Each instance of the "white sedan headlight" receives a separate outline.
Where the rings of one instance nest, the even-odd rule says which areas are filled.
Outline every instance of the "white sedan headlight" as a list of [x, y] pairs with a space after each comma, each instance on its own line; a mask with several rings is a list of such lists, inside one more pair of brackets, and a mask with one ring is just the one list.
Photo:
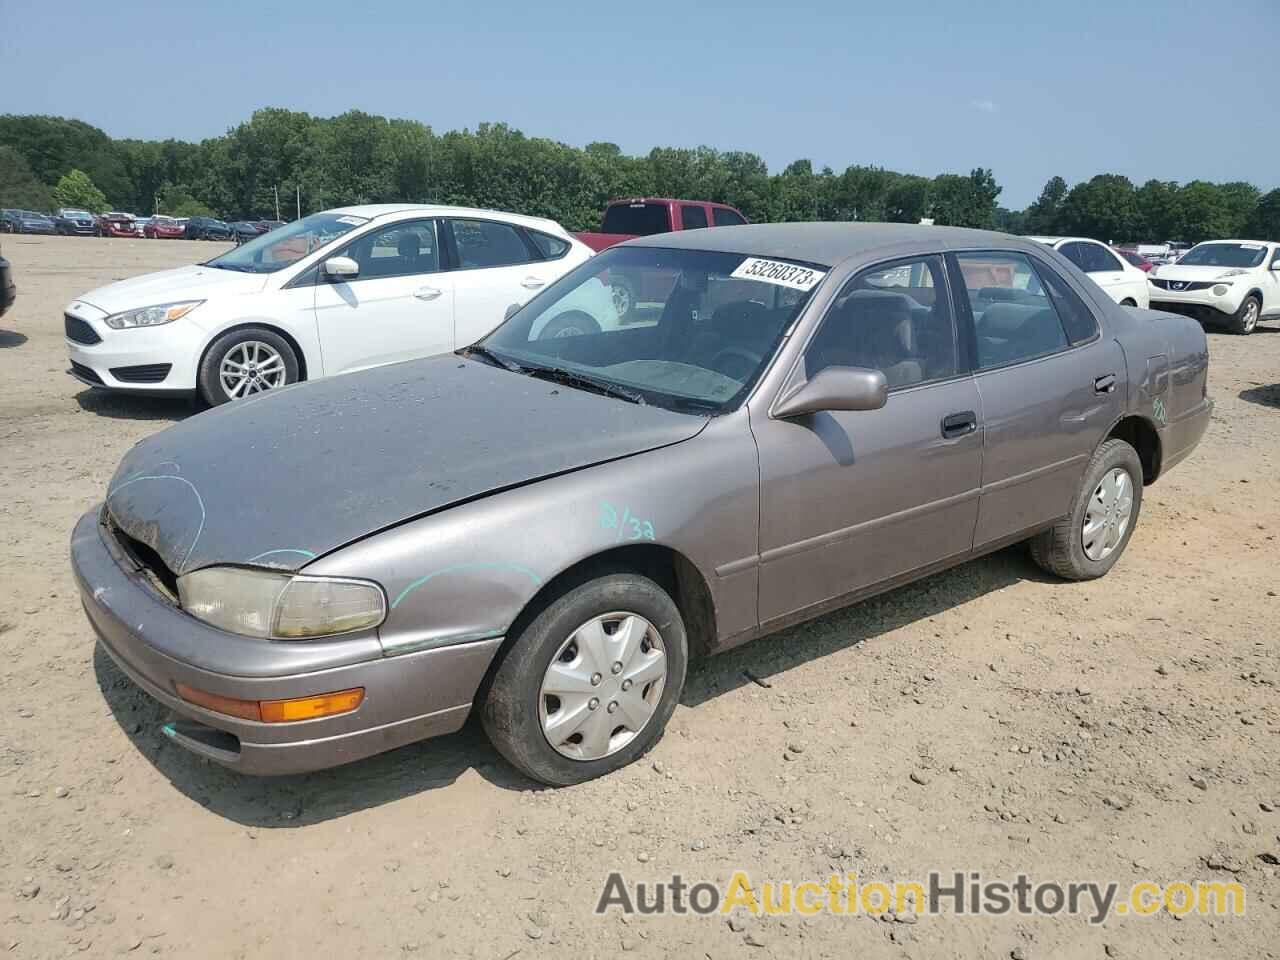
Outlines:
[[105, 324], [115, 330], [163, 325], [180, 319], [205, 301], [193, 300], [152, 306], [121, 312], [105, 318]]
[[386, 616], [386, 598], [380, 586], [369, 581], [310, 576], [235, 567], [210, 567], [178, 577], [178, 590], [182, 608], [191, 615], [222, 630], [251, 637], [290, 640], [331, 636], [378, 626]]

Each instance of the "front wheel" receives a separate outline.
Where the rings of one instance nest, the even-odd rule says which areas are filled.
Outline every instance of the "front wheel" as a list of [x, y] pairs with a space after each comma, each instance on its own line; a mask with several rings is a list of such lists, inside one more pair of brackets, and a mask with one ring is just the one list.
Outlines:
[[1032, 558], [1045, 570], [1069, 580], [1088, 580], [1104, 576], [1118, 560], [1128, 543], [1140, 513], [1143, 487], [1143, 468], [1137, 452], [1124, 440], [1110, 439], [1100, 445], [1090, 461], [1070, 514], [1030, 541]]
[[608, 574], [570, 589], [549, 605], [521, 631], [499, 665], [483, 702], [482, 721], [490, 740], [504, 757], [529, 777], [554, 787], [588, 781], [626, 766], [646, 753], [659, 740], [683, 690], [687, 661], [687, 638], [681, 614], [668, 593], [652, 580], [636, 573]]
[[1251, 294], [1245, 298], [1240, 307], [1231, 318], [1228, 324], [1228, 329], [1233, 333], [1240, 335], [1251, 334], [1256, 327], [1260, 314], [1260, 303], [1257, 297]]
[[198, 385], [203, 398], [212, 406], [254, 395], [299, 381], [299, 363], [293, 348], [281, 335], [267, 328], [249, 327], [229, 332], [214, 342], [205, 355], [198, 372]]

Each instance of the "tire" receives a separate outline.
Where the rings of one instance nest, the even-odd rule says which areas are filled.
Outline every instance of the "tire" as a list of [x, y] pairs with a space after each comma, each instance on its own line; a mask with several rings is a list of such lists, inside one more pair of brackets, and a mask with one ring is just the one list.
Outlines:
[[[688, 656], [687, 638], [681, 614], [669, 594], [650, 578], [634, 573], [613, 573], [573, 586], [548, 605], [522, 629], [501, 660], [484, 697], [481, 713], [483, 727], [496, 749], [526, 776], [551, 786], [565, 786], [590, 780], [621, 768], [640, 758], [659, 740], [683, 690]], [[574, 759], [553, 746], [542, 726], [548, 698], [541, 696], [544, 678], [555, 657], [594, 618], [616, 615], [641, 617], [656, 630], [665, 659], [665, 680], [647, 721], [613, 752], [595, 759]], [[620, 689], [608, 674], [596, 673], [590, 682], [599, 684], [604, 698]], [[625, 710], [614, 714], [615, 702], [603, 703], [597, 698], [599, 717], [625, 717]], [[611, 736], [627, 737], [624, 726], [615, 727]]]
[[[1089, 462], [1070, 514], [1030, 540], [1031, 554], [1036, 563], [1046, 571], [1068, 580], [1079, 581], [1095, 579], [1104, 575], [1114, 566], [1126, 547], [1139, 520], [1143, 490], [1143, 468], [1136, 450], [1123, 440], [1109, 439], [1100, 445]], [[1087, 513], [1104, 479], [1117, 469], [1127, 473], [1131, 499], [1128, 520], [1119, 538], [1103, 557], [1089, 557], [1084, 540], [1084, 527]]]
[[539, 334], [538, 339], [542, 340], [599, 333], [601, 332], [599, 325], [590, 315], [583, 311], [577, 310], [571, 310], [558, 315], [548, 322]]
[[1257, 325], [1261, 308], [1260, 299], [1254, 294], [1249, 294], [1242, 302], [1240, 307], [1228, 322], [1227, 327], [1231, 333], [1239, 335], [1247, 335], [1253, 332]]
[[[228, 332], [216, 340], [207, 350], [199, 366], [197, 378], [199, 393], [210, 406], [216, 406], [241, 397], [234, 397], [229, 393], [220, 376], [220, 371], [225, 358], [242, 345], [257, 343], [273, 349], [283, 363], [284, 371], [283, 382], [277, 383], [274, 388], [297, 382], [300, 378], [300, 370], [297, 355], [287, 340], [275, 331], [262, 327], [245, 327]], [[241, 396], [255, 395], [272, 388], [266, 387], [261, 389], [246, 390]]]

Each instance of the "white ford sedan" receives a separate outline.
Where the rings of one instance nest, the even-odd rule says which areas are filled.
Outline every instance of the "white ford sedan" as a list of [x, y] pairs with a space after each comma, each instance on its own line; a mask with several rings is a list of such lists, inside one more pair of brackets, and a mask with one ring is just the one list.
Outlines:
[[93, 387], [148, 394], [199, 394], [214, 405], [291, 383], [449, 351], [479, 339], [504, 320], [504, 314], [594, 254], [553, 221], [498, 212], [442, 206], [387, 204], [347, 207], [314, 214], [270, 232], [209, 261], [121, 281], [84, 294], [66, 307], [64, 321], [72, 376]]
[[1044, 237], [1037, 236], [1029, 238], [1054, 248], [1082, 270], [1119, 305], [1149, 308], [1150, 294], [1146, 274], [1120, 257], [1106, 245], [1093, 239], [1080, 237]]

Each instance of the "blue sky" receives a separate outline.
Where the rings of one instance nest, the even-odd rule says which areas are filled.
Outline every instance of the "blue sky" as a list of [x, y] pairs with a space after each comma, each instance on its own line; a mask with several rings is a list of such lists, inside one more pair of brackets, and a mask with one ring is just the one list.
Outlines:
[[970, 0], [966, 2], [823, 0], [764, 4], [710, 0], [641, 0], [631, 4], [512, 0], [436, 4], [417, 0], [188, 3], [0, 0], [0, 113], [45, 113], [78, 117], [120, 137], [197, 139], [220, 134], [261, 106], [282, 106], [328, 116], [351, 108], [420, 120], [441, 131], [495, 121], [576, 145], [607, 139], [636, 154], [658, 145], [744, 149], [760, 154], [775, 172], [800, 156], [839, 170], [854, 162], [929, 175], [991, 166], [1004, 189], [1001, 204], [1022, 208], [1054, 173], [1074, 182], [1100, 172], [1119, 172], [1135, 180], [1249, 180], [1265, 190], [1280, 185], [1280, 107], [1266, 70], [1280, 41], [1280, 0], [1151, 0], [1144, 2]]

